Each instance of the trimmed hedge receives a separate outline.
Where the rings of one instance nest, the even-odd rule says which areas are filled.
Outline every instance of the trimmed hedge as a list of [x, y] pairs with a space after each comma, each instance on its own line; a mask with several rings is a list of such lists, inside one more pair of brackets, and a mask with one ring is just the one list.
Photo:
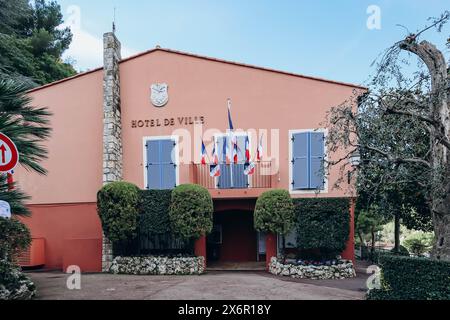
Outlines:
[[149, 235], [159, 235], [168, 233], [171, 231], [171, 227], [169, 211], [172, 193], [172, 190], [141, 190], [139, 196], [140, 196], [139, 207], [139, 226], [140, 232]]
[[369, 292], [367, 296], [368, 300], [450, 300], [450, 262], [438, 261], [421, 258], [415, 258], [391, 255], [380, 255], [380, 266], [382, 270], [382, 289], [374, 289]]
[[102, 223], [102, 227], [105, 234], [112, 242], [126, 240], [135, 237], [138, 224], [139, 188], [133, 184], [125, 182], [114, 182], [106, 185], [97, 193], [97, 209]]
[[295, 226], [295, 214], [293, 202], [288, 191], [286, 190], [271, 190], [264, 193], [257, 199], [254, 215], [254, 224], [256, 230], [265, 232], [278, 233], [284, 235], [288, 234]]
[[295, 199], [294, 203], [297, 221], [297, 247], [302, 250], [312, 250], [319, 249], [321, 257], [332, 257], [341, 253], [345, 248], [349, 237], [350, 221], [350, 201], [346, 198], [309, 198], [305, 199]]
[[172, 192], [171, 204], [169, 213], [173, 232], [182, 239], [187, 240], [192, 240], [208, 234], [211, 232], [213, 224], [213, 201], [207, 189], [198, 185], [190, 184], [184, 184], [176, 187]]

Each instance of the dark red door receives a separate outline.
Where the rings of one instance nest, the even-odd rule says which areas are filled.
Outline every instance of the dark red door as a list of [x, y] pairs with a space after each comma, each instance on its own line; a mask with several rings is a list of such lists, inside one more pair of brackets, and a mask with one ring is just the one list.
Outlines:
[[253, 225], [253, 212], [245, 211], [229, 211], [225, 212], [215, 213], [214, 223], [221, 226], [222, 234], [222, 242], [219, 246], [219, 261], [226, 262], [241, 262], [256, 261], [257, 257], [257, 235]]

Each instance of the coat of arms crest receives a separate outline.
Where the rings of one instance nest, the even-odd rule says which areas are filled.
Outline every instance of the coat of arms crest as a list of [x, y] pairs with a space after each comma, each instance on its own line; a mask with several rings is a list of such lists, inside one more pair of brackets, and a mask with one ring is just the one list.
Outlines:
[[168, 85], [165, 83], [156, 83], [158, 84], [153, 84], [151, 87], [151, 100], [152, 104], [156, 107], [162, 107], [166, 105], [169, 99], [168, 92]]

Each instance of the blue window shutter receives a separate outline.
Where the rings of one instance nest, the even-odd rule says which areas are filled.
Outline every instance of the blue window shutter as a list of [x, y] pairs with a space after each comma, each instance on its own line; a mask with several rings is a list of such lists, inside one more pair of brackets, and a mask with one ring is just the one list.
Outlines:
[[159, 162], [160, 156], [160, 146], [159, 141], [155, 140], [149, 140], [146, 142], [147, 162], [147, 189], [153, 190], [154, 189], [159, 189], [160, 185], [161, 175], [160, 160]]
[[227, 140], [225, 136], [221, 136], [217, 138], [217, 150], [219, 157], [219, 161], [221, 164], [221, 174], [218, 178], [218, 188], [223, 189], [227, 189], [231, 188], [232, 184], [231, 179], [231, 166], [227, 165], [226, 164], [226, 155], [224, 151], [224, 145], [225, 141], [229, 142], [228, 139]]
[[292, 139], [292, 177], [293, 181], [291, 182], [294, 190], [307, 189], [309, 188], [309, 163], [308, 158], [309, 152], [309, 133], [299, 133], [293, 134]]
[[311, 132], [310, 135], [310, 189], [324, 189], [324, 132]]
[[160, 189], [172, 189], [176, 187], [176, 169], [177, 171], [175, 160], [175, 141], [170, 139], [165, 140], [160, 140], [160, 151], [161, 149], [160, 158], [160, 168], [161, 172], [160, 175], [161, 179], [160, 184]]
[[245, 144], [246, 136], [238, 136], [236, 137], [238, 148], [238, 152], [237, 150], [238, 158], [238, 164], [232, 164], [233, 168], [233, 188], [248, 188], [248, 176], [244, 174], [245, 152]]

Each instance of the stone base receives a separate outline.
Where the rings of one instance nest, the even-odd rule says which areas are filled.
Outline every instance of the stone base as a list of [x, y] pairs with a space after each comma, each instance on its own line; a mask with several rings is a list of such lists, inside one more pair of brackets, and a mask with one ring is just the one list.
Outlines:
[[275, 275], [284, 276], [289, 276], [294, 278], [307, 279], [315, 279], [319, 280], [326, 279], [339, 279], [352, 278], [356, 276], [356, 273], [353, 264], [352, 260], [340, 260], [338, 264], [329, 266], [302, 265], [284, 264], [278, 261], [278, 259], [272, 256], [271, 261], [269, 268], [269, 272]]
[[166, 257], [148, 256], [146, 257], [117, 257], [113, 260], [109, 272], [116, 274], [149, 275], [199, 275], [205, 272], [204, 271], [205, 257]]

